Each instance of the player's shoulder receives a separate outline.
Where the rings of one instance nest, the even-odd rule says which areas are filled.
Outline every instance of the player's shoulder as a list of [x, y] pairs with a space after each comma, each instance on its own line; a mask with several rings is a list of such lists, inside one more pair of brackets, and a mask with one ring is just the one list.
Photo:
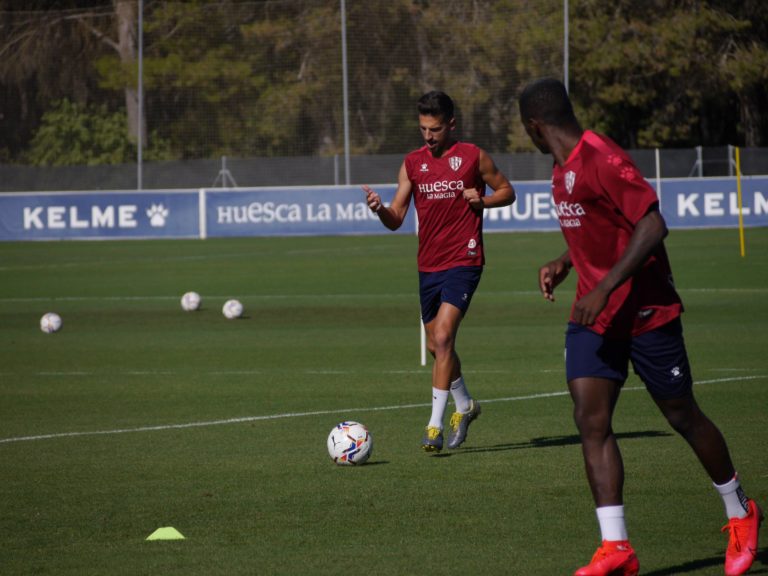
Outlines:
[[403, 165], [408, 171], [414, 166], [418, 165], [427, 161], [425, 155], [428, 151], [425, 145], [423, 147], [416, 149], [410, 151], [404, 156]]
[[623, 152], [623, 150], [611, 139], [607, 136], [590, 130], [585, 130], [582, 136], [581, 145], [582, 153], [589, 153], [603, 155], [609, 155], [617, 152]]
[[650, 188], [631, 157], [624, 149], [607, 136], [590, 131], [586, 131], [582, 140], [582, 145], [580, 153], [582, 160], [582, 166], [586, 167], [601, 180], [608, 180], [615, 182], [618, 177], [624, 182], [644, 185]]
[[452, 157], [461, 157], [463, 165], [472, 166], [478, 166], [481, 162], [481, 157], [486, 155], [484, 151], [478, 146], [469, 142], [457, 141], [444, 156], [447, 158], [449, 162], [456, 162], [449, 159]]
[[461, 153], [472, 156], [478, 156], [484, 152], [480, 147], [473, 143], [469, 142], [461, 141], [457, 141], [454, 150]]
[[410, 151], [405, 155], [405, 162], [421, 159], [420, 158], [429, 153], [426, 145], [421, 147]]
[[580, 156], [585, 157], [620, 158], [623, 160], [629, 159], [628, 153], [624, 150], [608, 136], [588, 130], [583, 133], [580, 145]]

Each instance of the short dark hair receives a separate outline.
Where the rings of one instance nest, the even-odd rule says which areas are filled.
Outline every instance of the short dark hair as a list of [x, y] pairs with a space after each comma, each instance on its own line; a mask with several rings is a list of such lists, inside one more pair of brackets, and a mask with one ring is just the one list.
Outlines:
[[434, 90], [425, 94], [418, 100], [417, 107], [420, 115], [440, 117], [447, 121], [454, 117], [454, 104], [451, 98], [443, 92]]
[[519, 103], [521, 118], [524, 122], [533, 118], [550, 125], [561, 126], [572, 124], [577, 122], [569, 96], [563, 83], [553, 78], [544, 78], [530, 83], [525, 88], [520, 96]]

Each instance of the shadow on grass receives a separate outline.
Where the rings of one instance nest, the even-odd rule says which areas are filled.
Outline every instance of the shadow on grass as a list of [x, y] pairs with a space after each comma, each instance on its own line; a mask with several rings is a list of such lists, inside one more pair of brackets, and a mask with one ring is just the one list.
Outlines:
[[[660, 569], [649, 572], [643, 572], [643, 576], [672, 576], [680, 574], [693, 573], [706, 568], [717, 567], [721, 567], [724, 563], [724, 555], [688, 562], [678, 565]], [[756, 574], [768, 574], [768, 549], [758, 551], [755, 561], [748, 573], [751, 575]]]
[[[481, 447], [466, 447], [454, 452], [448, 454], [475, 453], [528, 449], [535, 448], [540, 448], [559, 447], [573, 445], [578, 445], [581, 443], [579, 435], [568, 435], [566, 436], [557, 436], [533, 438], [526, 442], [512, 443]], [[650, 431], [627, 432], [615, 434], [618, 440], [626, 439], [668, 437], [673, 435], [672, 433], [659, 431], [649, 430]]]

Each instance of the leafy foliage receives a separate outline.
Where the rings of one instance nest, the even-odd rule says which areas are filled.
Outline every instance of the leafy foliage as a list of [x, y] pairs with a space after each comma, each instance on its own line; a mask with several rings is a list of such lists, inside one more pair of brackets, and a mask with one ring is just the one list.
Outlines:
[[31, 164], [57, 166], [77, 164], [116, 164], [130, 161], [132, 154], [131, 144], [128, 140], [125, 128], [125, 115], [118, 112], [109, 113], [105, 105], [89, 107], [84, 107], [65, 99], [55, 103], [52, 108], [43, 115], [40, 127], [32, 140], [26, 157]]
[[[143, 120], [150, 132], [149, 142], [162, 143], [160, 157], [196, 158], [341, 154], [345, 150], [340, 3], [321, 0], [285, 0], [277, 2], [194, 1], [145, 2], [143, 18]], [[627, 147], [743, 144], [761, 146], [768, 142], [768, 16], [760, 0], [735, 3], [724, 0], [584, 0], [570, 3], [569, 85], [582, 124], [606, 133]], [[414, 120], [414, 102], [425, 90], [443, 89], [458, 101], [459, 135], [493, 152], [531, 150], [518, 118], [515, 100], [524, 83], [541, 76], [563, 77], [563, 0], [377, 0], [346, 3], [349, 85], [349, 135], [352, 154], [399, 154], [420, 143]], [[129, 117], [131, 130], [137, 132], [136, 92], [139, 70], [123, 27], [137, 26], [133, 15], [125, 10], [126, 0], [48, 3], [34, 0], [21, 11], [0, 0], [0, 109], [0, 156], [9, 161], [53, 162], [54, 149], [58, 162], [112, 162], [132, 158], [126, 120], [118, 122], [114, 113]], [[74, 116], [57, 129], [50, 120], [62, 115], [61, 100], [69, 100]], [[86, 137], [86, 120], [98, 123], [99, 134]], [[80, 149], [68, 146], [73, 134], [78, 134]], [[156, 144], [144, 157], [158, 157]]]
[[651, 3], [621, 1], [590, 0], [578, 3], [573, 19], [572, 57], [574, 97], [583, 110], [582, 121], [612, 135], [623, 144], [632, 147], [651, 147], [702, 144], [719, 145], [738, 142], [740, 130], [747, 133], [746, 144], [754, 146], [765, 142], [768, 132], [755, 133], [746, 125], [738, 125], [740, 119], [737, 98], [741, 100], [741, 118], [756, 111], [754, 103], [744, 99], [744, 92], [755, 91], [765, 98], [766, 62], [768, 50], [764, 33], [757, 28], [755, 19], [742, 10], [734, 12], [733, 5], [718, 6], [716, 2], [655, 0]]
[[[120, 112], [109, 112], [105, 105], [84, 107], [65, 99], [54, 103], [52, 108], [43, 115], [40, 127], [31, 142], [25, 158], [30, 164], [52, 166], [114, 164], [134, 162], [136, 158], [136, 146], [128, 137], [125, 115]], [[158, 138], [153, 138], [153, 144], [146, 152], [147, 160], [160, 160], [171, 159], [167, 143]]]

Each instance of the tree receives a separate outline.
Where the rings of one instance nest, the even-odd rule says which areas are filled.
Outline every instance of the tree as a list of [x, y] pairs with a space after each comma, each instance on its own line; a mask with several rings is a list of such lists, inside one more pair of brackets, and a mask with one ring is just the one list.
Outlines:
[[35, 132], [42, 116], [51, 103], [66, 98], [84, 104], [97, 100], [109, 103], [109, 95], [100, 91], [97, 84], [97, 75], [91, 63], [101, 48], [97, 40], [78, 24], [77, 18], [86, 13], [95, 22], [109, 22], [111, 9], [103, 7], [104, 2], [56, 2], [58, 10], [46, 10], [52, 2], [30, 0], [24, 3], [4, 2], [0, 4], [0, 94], [0, 103], [3, 113], [0, 123], [0, 147], [9, 160], [20, 156]]
[[[33, 165], [48, 166], [117, 164], [133, 162], [136, 157], [136, 143], [131, 140], [125, 128], [125, 115], [121, 112], [110, 112], [105, 104], [84, 106], [65, 99], [57, 102], [44, 114], [41, 123], [24, 155], [24, 160]], [[156, 137], [152, 139], [153, 145], [145, 154], [147, 160], [166, 160], [171, 159], [168, 143], [160, 138]]]
[[[750, 20], [739, 16], [730, 3], [701, 0], [656, 0], [640, 3], [629, 0], [585, 0], [577, 4], [571, 19], [573, 33], [571, 43], [572, 93], [585, 123], [610, 134], [626, 147], [717, 145], [742, 140], [738, 128], [745, 134], [750, 134], [748, 145], [755, 145], [758, 140], [755, 120], [766, 107], [758, 105], [765, 94], [765, 36], [754, 29]], [[739, 127], [738, 102], [741, 102], [741, 123]]]
[[77, 16], [76, 20], [99, 40], [114, 51], [120, 60], [117, 66], [121, 80], [120, 88], [124, 93], [127, 127], [128, 133], [132, 142], [138, 142], [140, 130], [142, 142], [146, 142], [146, 121], [144, 115], [139, 116], [138, 72], [137, 23], [137, 12], [138, 6], [136, 0], [112, 0], [115, 26], [115, 39], [106, 31], [92, 23], [86, 14]]
[[[138, 118], [137, 65], [137, 0], [30, 0], [23, 4], [0, 0], [0, 159], [12, 161], [39, 156], [38, 151], [24, 156], [46, 113], [61, 114], [60, 101], [69, 100], [81, 117], [123, 114], [123, 136], [133, 143], [142, 129], [142, 141], [188, 159], [240, 156], [330, 155], [343, 153], [342, 64], [339, 0], [240, 1], [232, 0], [148, 1], [144, 2], [144, 118]], [[762, 9], [763, 0], [647, 0], [582, 0], [571, 2], [570, 83], [574, 103], [584, 124], [610, 134], [626, 147], [761, 144], [768, 140], [768, 12]], [[356, 154], [398, 154], [420, 143], [414, 121], [416, 98], [429, 89], [443, 89], [458, 103], [459, 135], [493, 152], [531, 150], [517, 115], [516, 98], [524, 83], [542, 76], [562, 77], [562, 0], [373, 0], [347, 3], [351, 153]]]
[[763, 0], [745, 0], [738, 3], [720, 1], [712, 3], [722, 12], [733, 12], [735, 18], [750, 23], [730, 39], [729, 48], [723, 55], [721, 68], [725, 81], [730, 89], [738, 97], [740, 127], [744, 137], [744, 144], [749, 147], [768, 146], [768, 17]]
[[124, 115], [118, 112], [110, 113], [105, 105], [85, 107], [62, 99], [43, 115], [42, 122], [31, 142], [26, 158], [30, 164], [55, 166], [76, 165], [116, 164], [129, 162], [135, 153], [135, 149], [128, 140], [124, 127]]

